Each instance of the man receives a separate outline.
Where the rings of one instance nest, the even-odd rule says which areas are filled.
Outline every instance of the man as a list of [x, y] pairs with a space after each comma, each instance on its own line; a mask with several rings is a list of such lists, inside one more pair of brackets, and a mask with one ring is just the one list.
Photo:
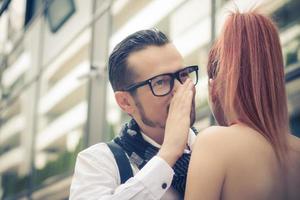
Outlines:
[[70, 199], [136, 199], [140, 200], [159, 199], [182, 199], [184, 195], [186, 176], [190, 154], [190, 143], [195, 139], [195, 134], [191, 131], [173, 137], [164, 138], [165, 127], [171, 100], [180, 86], [181, 91], [188, 87], [188, 81], [192, 85], [193, 97], [191, 112], [190, 125], [195, 122], [195, 87], [198, 77], [198, 66], [187, 67], [183, 66], [183, 58], [174, 46], [163, 33], [156, 29], [139, 31], [127, 37], [116, 46], [109, 58], [109, 79], [114, 91], [116, 101], [122, 110], [133, 119], [123, 127], [119, 136], [113, 140], [125, 152], [130, 163], [130, 167], [133, 173], [131, 177], [123, 183], [120, 177], [123, 166], [119, 166], [111, 150], [106, 143], [99, 143], [79, 153], [77, 160], [70, 193]]

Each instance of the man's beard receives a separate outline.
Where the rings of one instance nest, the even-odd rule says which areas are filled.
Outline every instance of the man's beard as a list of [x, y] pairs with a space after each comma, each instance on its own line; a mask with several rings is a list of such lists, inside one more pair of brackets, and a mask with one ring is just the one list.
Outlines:
[[[139, 111], [141, 118], [142, 122], [146, 125], [153, 128], [158, 128], [165, 129], [166, 121], [167, 120], [166, 118], [163, 122], [161, 121], [156, 122], [152, 120], [148, 117], [147, 116], [144, 109], [142, 105], [138, 99], [137, 97], [136, 100], [136, 105]], [[193, 99], [192, 104], [192, 106], [190, 116], [190, 127], [194, 124], [195, 120], [195, 99]], [[169, 113], [169, 109], [170, 105], [168, 105], [166, 109], [166, 113]]]

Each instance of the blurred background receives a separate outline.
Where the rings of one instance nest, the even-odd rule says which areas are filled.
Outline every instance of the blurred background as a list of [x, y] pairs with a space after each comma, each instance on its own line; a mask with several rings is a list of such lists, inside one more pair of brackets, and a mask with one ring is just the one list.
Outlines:
[[195, 126], [200, 130], [213, 123], [207, 101], [207, 78], [205, 70], [208, 52], [212, 42], [218, 34], [227, 13], [237, 7], [241, 10], [261, 5], [264, 13], [272, 17], [278, 25], [284, 54], [291, 131], [299, 137], [300, 131], [300, 0], [236, 0], [235, 2], [223, 0], [31, 0], [0, 0], [0, 199], [68, 199], [69, 189], [77, 153], [81, 150], [93, 144], [111, 139], [119, 132], [121, 124], [129, 118], [117, 107], [107, 76], [106, 64], [109, 53], [116, 44], [129, 34], [141, 29], [156, 27], [166, 33], [175, 44], [184, 57], [186, 64], [198, 64], [200, 68], [200, 81], [197, 86], [197, 114]]

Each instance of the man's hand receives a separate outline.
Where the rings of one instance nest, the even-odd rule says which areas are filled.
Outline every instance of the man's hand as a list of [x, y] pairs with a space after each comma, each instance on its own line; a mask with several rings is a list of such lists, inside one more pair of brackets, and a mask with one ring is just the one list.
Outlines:
[[172, 167], [181, 156], [186, 146], [187, 142], [190, 125], [190, 117], [193, 95], [193, 89], [194, 85], [190, 79], [187, 79], [183, 85], [179, 85], [177, 90], [173, 98], [172, 98], [167, 119], [166, 124], [164, 139], [162, 146], [159, 152], [158, 151], [158, 155], [162, 158]]

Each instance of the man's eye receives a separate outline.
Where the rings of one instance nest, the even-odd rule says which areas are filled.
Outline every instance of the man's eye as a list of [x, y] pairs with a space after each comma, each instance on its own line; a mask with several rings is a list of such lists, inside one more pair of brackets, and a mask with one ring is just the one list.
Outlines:
[[163, 80], [159, 80], [155, 82], [155, 85], [158, 86], [162, 85], [166, 82]]

